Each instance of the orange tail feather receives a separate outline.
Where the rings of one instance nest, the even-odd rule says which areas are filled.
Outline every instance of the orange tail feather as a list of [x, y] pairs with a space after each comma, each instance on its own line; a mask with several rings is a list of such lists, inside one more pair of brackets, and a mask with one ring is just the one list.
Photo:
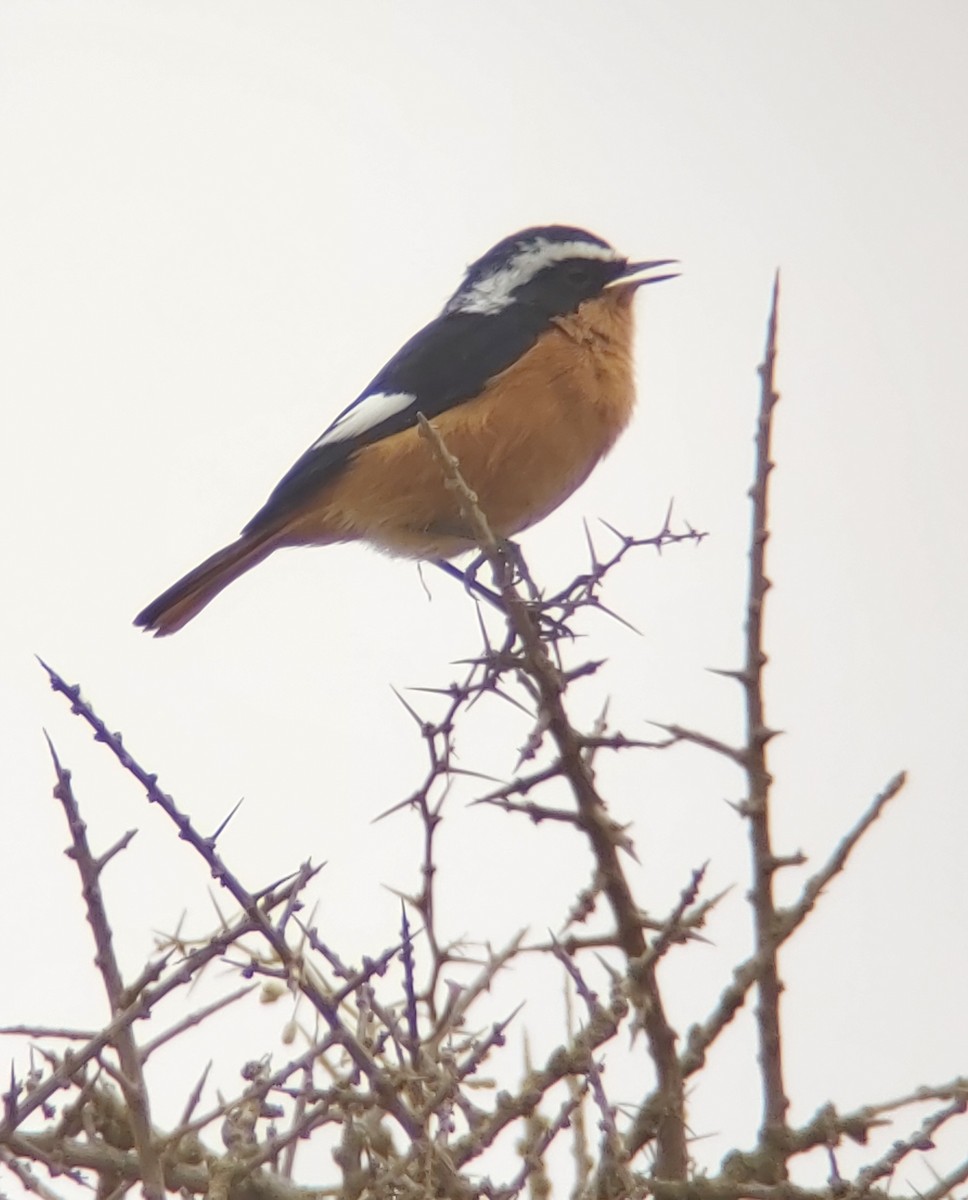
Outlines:
[[274, 537], [264, 534], [245, 537], [218, 551], [170, 587], [136, 616], [134, 624], [154, 633], [156, 637], [174, 633], [190, 621], [228, 585], [265, 558], [277, 547]]

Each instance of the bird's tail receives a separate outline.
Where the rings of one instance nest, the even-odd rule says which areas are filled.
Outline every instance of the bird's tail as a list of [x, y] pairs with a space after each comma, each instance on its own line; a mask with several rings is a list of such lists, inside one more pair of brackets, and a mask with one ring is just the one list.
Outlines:
[[272, 533], [263, 532], [244, 536], [211, 556], [169, 588], [137, 615], [134, 624], [154, 633], [155, 637], [175, 633], [191, 620], [219, 593], [230, 583], [268, 556], [279, 545]]

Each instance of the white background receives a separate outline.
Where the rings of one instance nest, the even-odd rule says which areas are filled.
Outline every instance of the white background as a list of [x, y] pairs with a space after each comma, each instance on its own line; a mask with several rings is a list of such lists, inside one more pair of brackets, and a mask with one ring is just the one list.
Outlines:
[[[310, 857], [329, 862], [316, 887], [319, 926], [349, 960], [394, 940], [400, 891], [418, 887], [419, 827], [408, 813], [370, 824], [423, 777], [423, 748], [392, 687], [442, 686], [477, 644], [475, 611], [456, 585], [414, 567], [356, 547], [282, 553], [234, 586], [179, 636], [156, 642], [131, 627], [133, 613], [194, 563], [236, 535], [286, 468], [409, 335], [437, 312], [470, 260], [517, 227], [553, 221], [587, 226], [634, 257], [679, 257], [684, 275], [639, 299], [639, 414], [623, 442], [583, 490], [523, 542], [536, 575], [556, 587], [583, 568], [583, 517], [645, 535], [656, 531], [670, 497], [708, 541], [629, 561], [606, 599], [643, 632], [589, 620], [586, 653], [612, 661], [574, 697], [575, 715], [589, 720], [610, 693], [613, 723], [631, 736], [648, 735], [647, 719], [682, 721], [729, 739], [740, 736], [739, 689], [704, 669], [739, 665], [756, 375], [774, 269], [783, 273], [769, 621], [769, 719], [787, 733], [772, 745], [778, 849], [808, 852], [814, 866], [897, 768], [911, 781], [784, 958], [792, 1117], [802, 1121], [828, 1098], [845, 1108], [964, 1073], [967, 621], [965, 532], [966, 10], [962, 3], [547, 3], [11, 3], [0, 5], [0, 377], [3, 399], [0, 801], [5, 975], [0, 1020], [95, 1026], [106, 1018], [41, 730], [45, 726], [70, 767], [97, 847], [136, 825], [141, 833], [106, 879], [124, 965], [133, 974], [152, 947], [152, 931], [213, 926], [204, 869], [47, 687], [34, 652], [82, 686], [100, 713], [205, 832], [246, 797], [220, 846], [245, 883], [255, 889]], [[709, 890], [741, 881], [708, 931], [713, 946], [682, 953], [665, 978], [679, 1026], [704, 1016], [746, 941], [743, 828], [725, 801], [742, 798], [740, 774], [696, 752], [609, 762], [600, 775], [618, 818], [635, 822], [642, 904], [667, 912], [692, 866], [710, 858]], [[473, 789], [450, 803], [439, 847], [444, 931], [501, 943], [524, 924], [541, 937], [587, 880], [588, 857], [564, 836], [464, 804]], [[691, 1100], [696, 1157], [713, 1167], [731, 1139], [749, 1145], [759, 1113], [741, 1020]], [[478, 715], [464, 744], [469, 765], [509, 778], [523, 730], [501, 709]], [[275, 1046], [287, 1011], [249, 1010], [223, 1069]], [[159, 1121], [171, 1124], [212, 1045], [202, 1038], [189, 1067], [169, 1058]], [[539, 1053], [557, 1036], [533, 1006], [522, 1015]]]

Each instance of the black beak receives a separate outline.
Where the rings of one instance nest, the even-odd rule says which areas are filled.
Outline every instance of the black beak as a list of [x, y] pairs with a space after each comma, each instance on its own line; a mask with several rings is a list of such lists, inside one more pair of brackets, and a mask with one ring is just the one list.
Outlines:
[[[655, 260], [646, 262], [625, 263], [618, 277], [608, 283], [606, 287], [627, 286], [637, 287], [647, 284], [655, 283], [678, 277], [679, 272], [669, 272], [658, 275], [645, 275], [645, 273], [666, 266], [677, 264], [679, 260]], [[641, 275], [645, 277], [636, 278]]]

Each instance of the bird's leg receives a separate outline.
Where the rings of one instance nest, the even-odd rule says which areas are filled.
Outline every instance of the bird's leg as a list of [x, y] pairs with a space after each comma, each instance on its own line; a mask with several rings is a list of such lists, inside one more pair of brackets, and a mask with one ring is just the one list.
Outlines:
[[[533, 580], [528, 570], [519, 545], [511, 539], [499, 539], [498, 546], [501, 557], [501, 565], [493, 565], [494, 582], [496, 586], [502, 586], [502, 575], [510, 571], [511, 577], [509, 582], [523, 581], [527, 587], [530, 601], [536, 601], [540, 598]], [[489, 561], [488, 556], [481, 551], [467, 566], [461, 574], [469, 587], [475, 584], [477, 575], [483, 565]]]
[[500, 595], [494, 592], [476, 580], [476, 572], [483, 560], [483, 557], [475, 560], [466, 571], [458, 567], [449, 561], [441, 559], [432, 560], [436, 566], [453, 578], [461, 582], [468, 593], [483, 600], [502, 611], [504, 607]]
[[[529, 592], [528, 606], [536, 617], [544, 634], [554, 637], [572, 636], [568, 628], [540, 609], [540, 594], [526, 566], [518, 544], [509, 539], [503, 539], [500, 544], [507, 565], [525, 582]], [[436, 566], [453, 578], [461, 582], [469, 594], [486, 602], [500, 611], [506, 611], [500, 594], [486, 587], [477, 580], [477, 573], [488, 558], [483, 554], [479, 554], [463, 570], [447, 560], [440, 559], [432, 560]]]
[[530, 601], [535, 604], [540, 603], [542, 597], [529, 570], [519, 544], [511, 539], [501, 539], [500, 547], [504, 555], [511, 565], [517, 576], [526, 586]]

